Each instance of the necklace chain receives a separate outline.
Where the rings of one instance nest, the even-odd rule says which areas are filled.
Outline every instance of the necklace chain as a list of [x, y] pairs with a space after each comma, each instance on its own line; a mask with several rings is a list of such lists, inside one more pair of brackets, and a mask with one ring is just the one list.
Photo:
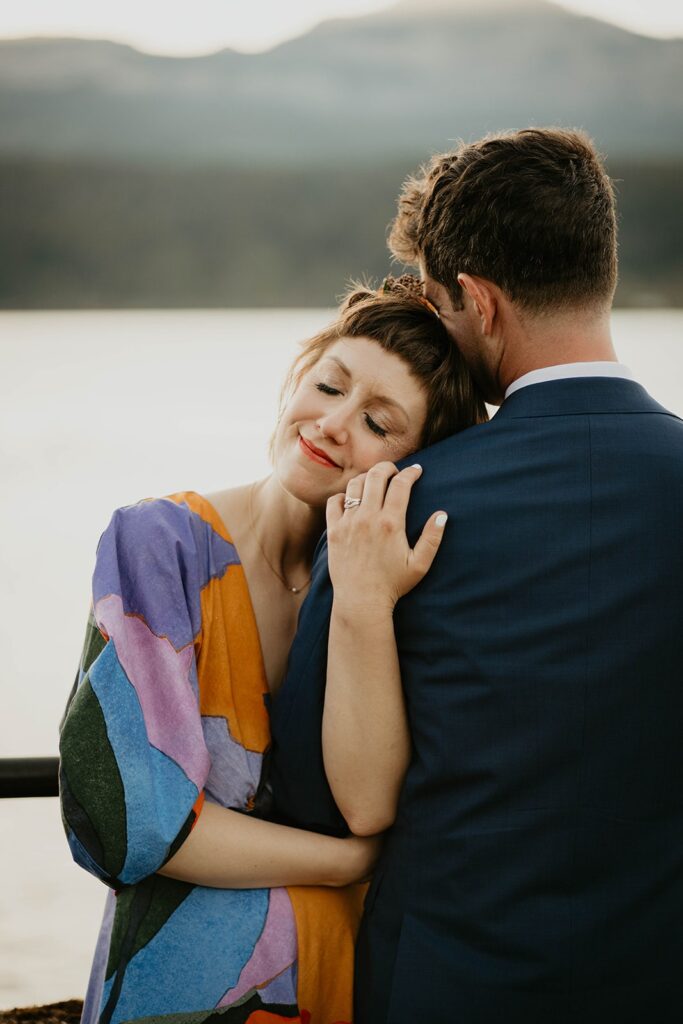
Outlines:
[[292, 586], [283, 575], [278, 572], [272, 564], [265, 552], [259, 539], [254, 517], [253, 508], [253, 495], [256, 484], [251, 485], [249, 492], [249, 513], [250, 523], [257, 545], [266, 564], [271, 571], [282, 584], [288, 592], [297, 595], [303, 591], [311, 582], [311, 575], [301, 586]]

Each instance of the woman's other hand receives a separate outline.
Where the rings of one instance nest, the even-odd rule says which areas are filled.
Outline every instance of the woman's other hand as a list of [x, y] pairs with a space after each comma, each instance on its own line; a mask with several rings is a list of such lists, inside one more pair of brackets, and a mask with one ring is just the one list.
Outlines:
[[365, 837], [351, 836], [347, 838], [338, 840], [339, 846], [339, 873], [336, 884], [340, 886], [361, 882], [369, 880], [374, 870], [382, 848], [383, 840], [381, 835]]
[[[414, 548], [409, 546], [405, 527], [407, 507], [412, 488], [423, 471], [418, 464], [399, 471], [392, 462], [377, 463], [367, 472], [349, 481], [345, 494], [334, 495], [327, 503], [328, 559], [336, 602], [349, 607], [361, 603], [370, 615], [376, 609], [392, 611], [397, 601], [419, 583], [431, 566], [442, 539], [447, 518], [446, 513], [437, 511], [429, 518]], [[350, 507], [343, 507], [350, 500], [355, 503]]]

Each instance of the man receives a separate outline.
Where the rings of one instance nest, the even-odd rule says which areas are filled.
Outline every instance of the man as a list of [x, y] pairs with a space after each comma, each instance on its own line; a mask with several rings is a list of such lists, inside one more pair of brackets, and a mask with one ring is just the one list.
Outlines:
[[[492, 420], [419, 453], [423, 473], [408, 510], [407, 533], [413, 539], [435, 507], [450, 513], [444, 538], [431, 572], [396, 608], [395, 627], [414, 750], [396, 816], [370, 890], [358, 944], [356, 1024], [561, 1024], [664, 1024], [683, 1015], [683, 812], [681, 807], [683, 690], [683, 423], [656, 403], [616, 360], [608, 317], [616, 281], [616, 234], [613, 189], [588, 138], [576, 131], [536, 129], [490, 137], [437, 158], [404, 188], [391, 238], [394, 255], [421, 268], [426, 293], [469, 364], [488, 402], [501, 406]], [[284, 816], [329, 831], [342, 826], [321, 770], [320, 729], [331, 594], [323, 546], [281, 694], [273, 707], [275, 797]]]

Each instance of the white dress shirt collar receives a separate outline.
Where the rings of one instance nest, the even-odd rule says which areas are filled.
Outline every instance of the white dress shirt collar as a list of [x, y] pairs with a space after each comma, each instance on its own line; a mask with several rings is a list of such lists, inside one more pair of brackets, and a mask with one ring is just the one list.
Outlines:
[[596, 361], [592, 362], [580, 362], [550, 366], [528, 372], [510, 384], [505, 393], [505, 399], [518, 390], [527, 386], [534, 384], [565, 379], [583, 377], [608, 377], [634, 380], [633, 375], [629, 368], [623, 364], [610, 361]]

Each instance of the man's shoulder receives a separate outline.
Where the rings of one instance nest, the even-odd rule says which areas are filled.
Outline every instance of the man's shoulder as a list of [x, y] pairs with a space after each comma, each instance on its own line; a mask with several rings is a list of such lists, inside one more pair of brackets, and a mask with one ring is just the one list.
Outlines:
[[487, 422], [473, 426], [443, 439], [404, 460], [399, 466], [408, 465], [419, 462], [424, 468], [426, 464], [448, 462], [452, 460], [467, 459], [477, 452], [489, 447], [494, 440], [499, 427], [494, 416]]
[[[559, 465], [585, 459], [593, 448], [607, 440], [612, 460], [627, 455], [635, 449], [668, 452], [683, 464], [683, 420], [656, 402], [640, 385], [630, 381], [610, 381], [608, 388], [600, 381], [581, 386], [578, 381], [560, 381], [527, 388], [511, 396], [487, 423], [476, 425], [425, 449], [410, 458], [409, 462], [420, 462], [424, 471], [418, 488], [423, 493], [452, 484], [458, 491], [488, 487], [492, 481], [508, 481], [515, 489], [527, 471], [538, 472], [539, 466]], [[544, 486], [551, 487], [552, 481], [544, 478]]]

